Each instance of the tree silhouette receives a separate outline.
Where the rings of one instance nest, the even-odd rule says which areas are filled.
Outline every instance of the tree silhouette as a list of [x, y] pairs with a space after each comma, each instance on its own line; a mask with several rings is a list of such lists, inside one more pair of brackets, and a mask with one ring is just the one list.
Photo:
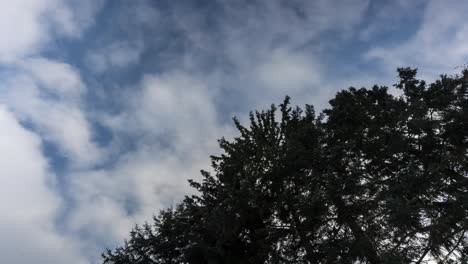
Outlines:
[[[398, 71], [400, 80], [396, 87], [402, 91], [402, 96], [392, 96], [386, 87], [375, 86], [371, 89], [350, 89], [341, 91], [330, 102], [331, 107], [316, 115], [312, 106], [306, 105], [304, 109], [291, 107], [288, 98], [277, 109], [274, 105], [269, 110], [251, 113], [249, 126], [244, 126], [234, 119], [240, 135], [231, 141], [223, 139], [218, 140], [224, 154], [212, 157], [213, 173], [202, 171], [203, 182], [189, 181], [199, 194], [187, 197], [174, 208], [163, 210], [151, 223], [134, 229], [123, 246], [103, 253], [104, 263], [114, 264], [161, 263], [424, 263], [467, 263], [468, 243], [468, 150], [468, 72], [454, 76], [444, 76], [430, 85], [416, 78], [416, 70], [401, 67]], [[280, 111], [280, 121], [275, 118]]]

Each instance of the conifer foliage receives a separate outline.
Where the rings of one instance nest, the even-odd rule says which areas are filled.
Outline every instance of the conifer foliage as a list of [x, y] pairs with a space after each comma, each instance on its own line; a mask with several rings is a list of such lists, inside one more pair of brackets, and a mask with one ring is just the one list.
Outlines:
[[218, 140], [224, 154], [212, 157], [213, 173], [202, 171], [202, 182], [189, 181], [199, 194], [187, 197], [175, 207], [164, 210], [150, 223], [135, 228], [123, 246], [103, 253], [103, 262], [109, 264], [140, 264], [205, 263], [209, 264], [264, 263], [468, 263], [468, 72], [455, 76], [444, 76], [430, 84], [416, 78], [416, 70], [402, 67], [398, 71], [400, 80], [396, 87], [401, 90], [402, 96], [395, 96], [389, 93], [387, 87], [375, 86], [370, 89], [349, 88], [338, 93], [330, 102], [330, 107], [317, 116], [312, 106], [292, 108], [288, 98], [277, 108], [250, 114], [250, 123], [247, 127], [234, 120], [240, 135], [231, 141], [223, 139]]

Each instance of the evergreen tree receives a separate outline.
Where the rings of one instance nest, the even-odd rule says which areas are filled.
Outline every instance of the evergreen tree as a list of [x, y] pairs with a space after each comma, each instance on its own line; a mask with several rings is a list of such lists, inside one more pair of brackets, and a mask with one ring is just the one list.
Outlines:
[[[180, 263], [370, 263], [467, 263], [468, 259], [468, 93], [468, 72], [464, 71], [461, 76], [444, 76], [430, 85], [416, 78], [416, 69], [398, 69], [400, 80], [396, 87], [403, 91], [401, 96], [392, 96], [386, 87], [375, 86], [371, 89], [350, 89], [339, 92], [330, 102], [331, 107], [317, 116], [312, 106], [306, 105], [304, 109], [291, 107], [288, 98], [277, 109], [274, 105], [267, 111], [251, 113], [249, 126], [244, 126], [234, 119], [240, 135], [231, 141], [219, 139], [224, 154], [212, 157], [213, 173], [202, 171], [203, 182], [189, 181], [199, 194], [187, 197], [178, 206], [163, 211], [149, 224], [134, 229], [123, 246], [103, 253], [104, 263], [113, 264], [155, 263], [159, 264]], [[275, 118], [280, 110], [280, 121]]]

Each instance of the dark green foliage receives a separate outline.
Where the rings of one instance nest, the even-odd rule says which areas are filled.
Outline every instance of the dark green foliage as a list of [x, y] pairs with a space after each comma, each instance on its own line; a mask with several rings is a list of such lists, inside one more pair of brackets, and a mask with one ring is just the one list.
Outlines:
[[[145, 263], [253, 263], [430, 263], [467, 263], [468, 245], [468, 166], [467, 162], [468, 126], [468, 71], [461, 76], [444, 76], [430, 85], [416, 79], [416, 70], [399, 68], [400, 82], [395, 86], [404, 92], [399, 98], [389, 94], [387, 88], [376, 86], [369, 90], [352, 88], [340, 92], [330, 102], [331, 107], [317, 117], [311, 107], [291, 109], [288, 97], [279, 108], [250, 114], [250, 126], [246, 127], [234, 120], [241, 135], [230, 142], [222, 138], [219, 142], [224, 152], [220, 157], [212, 157], [213, 174], [202, 172], [203, 182], [189, 181], [200, 193], [186, 198], [175, 208], [162, 211], [154, 220], [153, 224], [135, 228], [125, 246], [104, 254], [104, 263], [114, 264]], [[277, 110], [281, 120], [275, 119]]]

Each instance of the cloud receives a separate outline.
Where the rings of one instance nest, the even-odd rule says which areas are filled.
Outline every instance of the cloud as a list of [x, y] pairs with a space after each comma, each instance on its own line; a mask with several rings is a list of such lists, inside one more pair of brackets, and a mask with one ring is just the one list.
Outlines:
[[202, 149], [192, 152], [192, 156], [176, 153], [169, 151], [164, 151], [153, 145], [143, 149], [141, 148], [124, 156], [117, 162], [115, 167], [104, 170], [85, 171], [69, 175], [69, 195], [73, 198], [74, 208], [67, 216], [67, 229], [73, 234], [80, 237], [85, 246], [86, 255], [91, 259], [97, 259], [105, 247], [111, 247], [120, 244], [134, 225], [143, 223], [150, 220], [160, 210], [181, 200], [184, 195], [194, 192], [188, 188], [187, 178], [199, 178], [199, 170], [208, 166], [205, 156], [206, 149]]
[[43, 45], [47, 40], [47, 28], [42, 26], [40, 22], [41, 16], [45, 14], [47, 11], [51, 2], [46, 0], [21, 0], [23, 1], [13, 2], [6, 1], [0, 4], [0, 35], [4, 38], [8, 38], [8, 41], [2, 41], [0, 44], [0, 61], [10, 61], [18, 57], [27, 55], [38, 46]]
[[[411, 27], [419, 22], [420, 12], [417, 11], [423, 9], [428, 1], [422, 0], [415, 0], [411, 1], [401, 0], [395, 0], [391, 1], [372, 1], [367, 12], [372, 17], [369, 19], [372, 23], [368, 23], [363, 26], [359, 33], [358, 39], [369, 42], [375, 42], [376, 39], [385, 39], [391, 35], [395, 38], [400, 38], [403, 31], [408, 30], [408, 26]], [[406, 25], [407, 26], [402, 28], [402, 25]], [[409, 32], [406, 34], [410, 34], [414, 32]]]
[[78, 70], [66, 63], [51, 60], [39, 57], [23, 60], [17, 63], [20, 68], [26, 72], [24, 73], [31, 77], [44, 89], [45, 89], [53, 95], [66, 100], [74, 100], [74, 98], [78, 98], [86, 91], [86, 87], [81, 78]]
[[176, 147], [184, 146], [191, 143], [185, 140], [192, 140], [192, 138], [204, 138], [210, 135], [205, 135], [210, 132], [210, 128], [216, 128], [216, 112], [212, 103], [213, 95], [208, 89], [207, 86], [201, 79], [182, 73], [177, 72], [161, 75], [148, 75], [144, 76], [141, 84], [141, 93], [136, 97], [136, 101], [132, 108], [135, 114], [136, 126], [152, 135], [169, 135], [174, 137], [171, 141], [177, 142]]
[[36, 53], [46, 48], [46, 44], [49, 44], [55, 35], [63, 36], [76, 37], [88, 26], [92, 23], [92, 19], [98, 7], [100, 1], [94, 1], [90, 0], [80, 1], [81, 8], [73, 8], [69, 2], [57, 0], [20, 0], [16, 1], [2, 1], [0, 4], [0, 35], [5, 41], [0, 42], [0, 63], [10, 63], [14, 61]]
[[[39, 238], [25, 242], [24, 260], [32, 258], [42, 263], [52, 263], [52, 258], [68, 263], [94, 262], [106, 246], [111, 247], [125, 238], [133, 224], [150, 220], [153, 213], [178, 201], [191, 190], [185, 180], [199, 177], [199, 169], [209, 169], [209, 155], [219, 151], [216, 140], [222, 136], [232, 137], [235, 133], [230, 118], [235, 115], [247, 120], [249, 110], [266, 108], [273, 102], [279, 103], [286, 94], [291, 95], [295, 104], [311, 103], [323, 108], [338, 89], [394, 80], [395, 67], [413, 64], [434, 71], [455, 66], [466, 57], [465, 38], [464, 5], [457, 10], [435, 1], [426, 4], [422, 22], [416, 34], [398, 35], [405, 40], [388, 44], [375, 40], [388, 32], [396, 32], [391, 27], [401, 19], [406, 22], [422, 3], [408, 4], [402, 1], [380, 5], [366, 0], [344, 1], [279, 1], [216, 1], [201, 5], [183, 1], [131, 1], [108, 4], [100, 17], [96, 16], [104, 1], [24, 0], [0, 5], [0, 35], [11, 36], [11, 41], [0, 44], [0, 104], [5, 105], [0, 112], [0, 124], [10, 135], [11, 141], [0, 139], [18, 160], [0, 167], [20, 181], [5, 177], [8, 197], [15, 195], [16, 190], [27, 194], [6, 210], [29, 208], [11, 215], [11, 222], [0, 222], [0, 231], [7, 229], [8, 224], [18, 222], [7, 234], [19, 239], [20, 228]], [[64, 158], [66, 167], [55, 174], [47, 162]], [[44, 144], [51, 144], [60, 151], [46, 157], [40, 152]], [[389, 75], [377, 75], [375, 60], [379, 61]], [[48, 51], [59, 45], [65, 49], [51, 55]], [[107, 144], [101, 144], [96, 138], [105, 138]], [[369, 11], [383, 9], [369, 17]], [[331, 54], [341, 49], [346, 50], [341, 54]], [[31, 208], [38, 203], [39, 211]], [[351, 69], [346, 76], [341, 73]], [[93, 25], [91, 32], [85, 30]]]
[[79, 38], [87, 27], [93, 23], [94, 16], [103, 1], [82, 0], [79, 7], [68, 1], [54, 0], [21, 0], [0, 3], [0, 35], [5, 41], [0, 42], [0, 72], [2, 79], [0, 86], [0, 148], [3, 152], [0, 159], [0, 178], [2, 182], [0, 189], [0, 208], [4, 214], [0, 222], [0, 253], [4, 263], [67, 263], [80, 264], [89, 263], [89, 259], [81, 253], [82, 243], [75, 237], [69, 236], [65, 230], [59, 228], [58, 222], [67, 207], [53, 169], [48, 162], [55, 157], [45, 157], [43, 153], [44, 142], [52, 142], [77, 166], [86, 166], [99, 160], [99, 151], [91, 139], [92, 135], [91, 128], [83, 110], [82, 97], [86, 92], [86, 86], [83, 82], [77, 69], [67, 63], [45, 58], [40, 53], [54, 49], [56, 38], [62, 37], [72, 39]]
[[51, 33], [55, 33], [55, 35], [62, 36], [74, 39], [80, 38], [87, 29], [95, 23], [95, 18], [105, 4], [106, 0], [83, 0], [79, 1], [59, 0], [48, 0], [54, 2], [49, 5], [48, 16], [48, 22]]
[[8, 105], [19, 119], [32, 125], [45, 140], [55, 143], [74, 167], [88, 166], [99, 162], [101, 155], [99, 148], [93, 141], [93, 133], [81, 104], [81, 96], [86, 89], [78, 73], [74, 68], [67, 64], [42, 58], [35, 58], [21, 61], [15, 69], [15, 73], [6, 78], [0, 86], [2, 93], [0, 101]]
[[424, 12], [423, 20], [417, 32], [404, 42], [389, 46], [383, 46], [374, 48], [367, 52], [364, 58], [379, 60], [386, 69], [394, 69], [397, 67], [405, 66], [418, 67], [421, 73], [420, 77], [431, 80], [435, 78], [442, 73], [451, 73], [456, 72], [455, 68], [466, 63], [468, 59], [468, 49], [466, 45], [468, 38], [468, 25], [465, 14], [468, 12], [468, 3], [457, 1], [440, 1], [434, 0], [427, 3]]
[[275, 93], [279, 93], [280, 95], [284, 95], [288, 93], [297, 93], [302, 90], [318, 85], [320, 81], [320, 70], [311, 57], [306, 54], [293, 54], [285, 52], [281, 50], [276, 50], [272, 52], [270, 59], [259, 65], [257, 74], [255, 73], [264, 87], [268, 87], [268, 89], [276, 90]]
[[187, 179], [200, 177], [199, 169], [209, 169], [208, 155], [217, 151], [216, 139], [224, 135], [229, 136], [232, 132], [232, 128], [226, 128], [218, 123], [218, 118], [212, 97], [209, 92], [208, 88], [202, 80], [185, 72], [178, 71], [170, 73], [145, 75], [133, 89], [124, 111], [118, 116], [108, 116], [103, 122], [111, 127], [116, 139], [129, 137], [133, 140], [132, 149], [122, 153], [113, 164], [102, 169], [81, 170], [70, 174], [67, 178], [67, 189], [75, 208], [68, 214], [66, 223], [70, 231], [77, 234], [85, 234], [82, 238], [90, 248], [91, 253], [97, 255], [96, 249], [122, 240], [134, 224], [146, 222], [159, 210], [180, 201], [184, 195], [194, 191], [187, 185]]
[[0, 231], [3, 235], [0, 241], [0, 252], [3, 262], [23, 264], [36, 262], [41, 263], [87, 263], [76, 251], [77, 244], [71, 239], [59, 233], [54, 224], [56, 218], [62, 205], [59, 197], [52, 189], [55, 177], [49, 171], [47, 160], [41, 154], [41, 141], [39, 137], [23, 128], [8, 109], [3, 104], [0, 108], [0, 148], [2, 152], [0, 159], [0, 209], [4, 213], [0, 221]]
[[[309, 43], [319, 40], [320, 33], [330, 30], [346, 35], [359, 24], [368, 2], [360, 1], [336, 6], [328, 1], [302, 2], [259, 1], [251, 4], [222, 2], [211, 26], [204, 25], [206, 12], [193, 12], [190, 5], [170, 3], [170, 12], [159, 12], [154, 16], [135, 17], [135, 21], [129, 21], [126, 28], [139, 44], [117, 41], [111, 37], [106, 44], [89, 52], [86, 61], [96, 75], [122, 70], [135, 64], [148, 64], [148, 58], [140, 54], [151, 54], [151, 44], [158, 43], [169, 48], [163, 48], [150, 59], [159, 63], [155, 69], [146, 68], [136, 83], [132, 83], [120, 91], [119, 112], [101, 113], [99, 122], [113, 132], [113, 140], [110, 152], [116, 154], [113, 163], [97, 169], [87, 169], [69, 173], [67, 180], [67, 190], [74, 205], [66, 220], [69, 229], [76, 234], [85, 234], [82, 239], [95, 250], [103, 243], [109, 245], [125, 237], [133, 224], [147, 220], [160, 209], [173, 204], [192, 191], [185, 181], [190, 178], [199, 178], [199, 169], [209, 169], [209, 155], [219, 152], [216, 140], [222, 136], [230, 137], [235, 134], [230, 118], [235, 113], [245, 118], [247, 111], [261, 104], [280, 100], [288, 93], [297, 96], [321, 92], [320, 88], [315, 88], [321, 81], [322, 66], [318, 63], [320, 52]], [[166, 39], [173, 31], [179, 32], [180, 36]], [[181, 49], [173, 49], [181, 39], [184, 44]], [[233, 108], [225, 112], [229, 104], [233, 104]], [[229, 91], [234, 97], [226, 96]], [[142, 9], [155, 10], [151, 7]]]
[[143, 51], [143, 43], [134, 43], [126, 41], [119, 41], [103, 48], [94, 50], [89, 52], [86, 59], [89, 67], [93, 70], [98, 73], [102, 73], [106, 71], [111, 71], [117, 69], [121, 69], [132, 65], [138, 62]]
[[[303, 93], [313, 94], [318, 97], [321, 90], [317, 87], [318, 76], [326, 73], [326, 69], [321, 61], [326, 55], [327, 45], [335, 45], [321, 40], [324, 34], [333, 34], [338, 39], [348, 38], [354, 34], [361, 22], [369, 5], [369, 1], [359, 0], [344, 3], [337, 1], [256, 1], [218, 2], [205, 10], [192, 4], [172, 4], [168, 17], [161, 15], [157, 16], [153, 31], [144, 35], [147, 42], [151, 43], [161, 36], [166, 36], [167, 26], [171, 26], [171, 32], [181, 32], [182, 45], [180, 49], [163, 49], [155, 59], [161, 59], [164, 63], [161, 71], [179, 69], [206, 76], [205, 82], [218, 84], [210, 86], [210, 92], [222, 94], [229, 93], [231, 97], [237, 99], [225, 103], [226, 107], [237, 113], [250, 109], [281, 101], [286, 94], [300, 98]], [[170, 47], [179, 47], [170, 40]]]

